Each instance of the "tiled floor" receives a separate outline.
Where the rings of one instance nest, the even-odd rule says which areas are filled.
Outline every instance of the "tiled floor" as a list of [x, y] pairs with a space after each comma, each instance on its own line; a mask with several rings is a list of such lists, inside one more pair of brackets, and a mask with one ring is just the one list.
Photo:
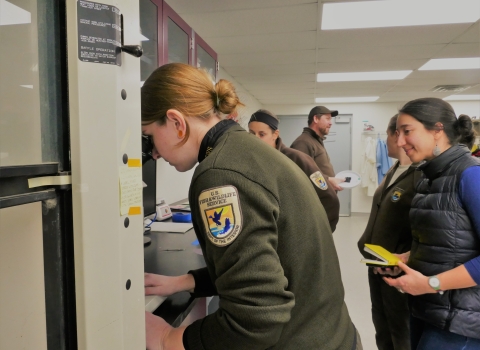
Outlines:
[[353, 214], [349, 217], [341, 217], [334, 234], [333, 234], [336, 247], [340, 262], [343, 283], [345, 288], [345, 300], [351, 317], [361, 336], [364, 350], [376, 350], [375, 337], [375, 332], [371, 317], [371, 306], [367, 276], [367, 267], [358, 261], [362, 258], [357, 247], [357, 243], [365, 228], [368, 220], [368, 214]]

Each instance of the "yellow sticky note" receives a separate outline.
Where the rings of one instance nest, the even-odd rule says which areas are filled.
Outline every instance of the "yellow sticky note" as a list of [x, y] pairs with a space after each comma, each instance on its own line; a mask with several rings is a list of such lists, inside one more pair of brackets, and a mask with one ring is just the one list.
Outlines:
[[141, 213], [141, 207], [139, 206], [135, 207], [130, 207], [128, 213], [128, 215], [140, 215]]
[[142, 171], [141, 167], [132, 167], [120, 166], [119, 171], [120, 209], [120, 214], [125, 215], [129, 213], [131, 207], [137, 208], [136, 207], [140, 208], [141, 213], [142, 201], [142, 192], [143, 188], [142, 184]]
[[141, 160], [139, 159], [129, 159], [128, 162], [128, 167], [141, 167]]

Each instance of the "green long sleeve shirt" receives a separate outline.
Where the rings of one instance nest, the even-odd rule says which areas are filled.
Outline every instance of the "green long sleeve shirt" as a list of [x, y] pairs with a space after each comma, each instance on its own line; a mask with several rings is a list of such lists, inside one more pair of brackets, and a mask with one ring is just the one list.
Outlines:
[[208, 157], [199, 164], [194, 173], [189, 194], [194, 228], [204, 255], [209, 277], [205, 283], [197, 280], [202, 273], [193, 273], [196, 277], [196, 292], [217, 291], [220, 300], [218, 311], [187, 327], [183, 337], [186, 349], [202, 350], [271, 349], [339, 349], [352, 350], [355, 330], [346, 308], [338, 260], [327, 218], [309, 180], [299, 167], [282, 154], [246, 132], [240, 126], [233, 126], [220, 137]]

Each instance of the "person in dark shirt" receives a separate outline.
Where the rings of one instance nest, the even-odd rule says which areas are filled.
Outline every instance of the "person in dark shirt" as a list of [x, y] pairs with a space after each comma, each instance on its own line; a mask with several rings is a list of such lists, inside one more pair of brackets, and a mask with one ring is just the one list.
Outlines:
[[248, 127], [250, 133], [259, 138], [267, 144], [275, 148], [288, 157], [300, 167], [312, 182], [313, 187], [317, 194], [327, 214], [332, 232], [334, 232], [339, 219], [339, 211], [340, 205], [338, 197], [332, 186], [329, 186], [324, 176], [312, 158], [302, 152], [286, 147], [283, 143], [279, 135], [279, 131], [278, 127], [279, 123], [278, 118], [272, 113], [266, 110], [258, 110], [251, 116]]
[[210, 77], [205, 71], [184, 64], [172, 63], [157, 68], [142, 86], [142, 132], [151, 138], [154, 146], [152, 154], [155, 159], [162, 157], [179, 171], [188, 171], [198, 163], [192, 178], [189, 193], [193, 226], [205, 259], [206, 268], [190, 271], [184, 275], [172, 277], [148, 274], [145, 279], [146, 294], [168, 295], [180, 291], [188, 291], [199, 297], [219, 295], [219, 307], [217, 311], [185, 327], [173, 328], [162, 319], [146, 312], [146, 340], [148, 349], [227, 350], [259, 349], [286, 350], [309, 349], [342, 350], [362, 349], [361, 342], [346, 308], [339, 264], [328, 220], [321, 204], [302, 170], [282, 154], [249, 134], [235, 122], [223, 117], [232, 114], [240, 102], [231, 83], [222, 79], [213, 86]]

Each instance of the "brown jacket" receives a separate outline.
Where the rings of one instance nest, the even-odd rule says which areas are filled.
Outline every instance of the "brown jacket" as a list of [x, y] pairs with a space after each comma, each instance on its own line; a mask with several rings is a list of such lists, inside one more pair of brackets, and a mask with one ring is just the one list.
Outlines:
[[415, 186], [421, 177], [421, 171], [415, 171], [415, 167], [411, 166], [391, 184], [385, 189], [385, 184], [389, 182], [398, 167], [399, 163], [398, 161], [390, 169], [377, 189], [373, 198], [372, 207], [368, 223], [364, 233], [358, 242], [358, 247], [362, 255], [367, 258], [372, 258], [369, 254], [364, 251], [364, 243], [379, 245], [393, 253], [404, 253], [410, 250], [412, 239], [409, 216], [410, 209], [412, 200], [415, 194]]
[[285, 146], [280, 138], [278, 138], [276, 144], [276, 148], [298, 165], [309, 178], [327, 214], [332, 232], [334, 232], [339, 219], [339, 213], [340, 205], [338, 197], [334, 189], [326, 183], [322, 186], [315, 182], [315, 178], [314, 174], [321, 172], [313, 159], [302, 152]]
[[335, 173], [329, 157], [327, 152], [324, 146], [323, 140], [315, 131], [308, 127], [303, 130], [301, 135], [292, 143], [291, 148], [298, 150], [308, 155], [313, 158], [318, 167], [325, 176], [329, 177], [334, 177]]

